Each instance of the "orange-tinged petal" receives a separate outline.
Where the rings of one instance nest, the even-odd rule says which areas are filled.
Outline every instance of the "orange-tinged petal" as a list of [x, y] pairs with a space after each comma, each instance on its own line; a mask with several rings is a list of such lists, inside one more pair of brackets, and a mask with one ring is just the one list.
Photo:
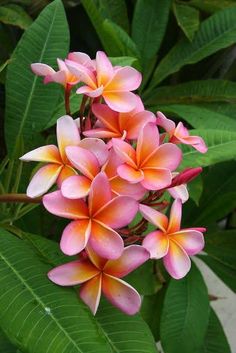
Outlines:
[[65, 60], [65, 62], [70, 72], [77, 77], [80, 81], [84, 82], [87, 86], [92, 87], [90, 88], [94, 90], [97, 88], [96, 83], [96, 79], [94, 73], [89, 69], [85, 67], [85, 66], [71, 60]]
[[109, 260], [104, 267], [103, 271], [106, 273], [111, 275], [115, 277], [121, 278], [125, 276], [136, 269], [136, 268], [140, 266], [149, 259], [150, 255], [148, 251], [143, 247], [138, 245], [130, 245], [125, 248], [122, 254], [118, 259], [114, 260]]
[[128, 112], [135, 108], [136, 102], [136, 95], [131, 92], [111, 91], [104, 91], [102, 95], [106, 103], [109, 107], [115, 111], [120, 112]]
[[97, 275], [98, 275], [99, 271], [90, 261], [86, 260], [82, 259], [84, 260], [79, 260], [67, 263], [57, 267], [51, 270], [48, 274], [49, 279], [53, 282], [59, 285], [64, 286], [71, 286], [86, 282]]
[[140, 296], [136, 290], [127, 283], [122, 280], [106, 274], [103, 274], [102, 285], [102, 292], [111, 303], [125, 313], [129, 315], [134, 315], [139, 311], [141, 304], [141, 300]]
[[150, 253], [150, 257], [154, 259], [159, 259], [163, 257], [167, 254], [169, 247], [169, 240], [167, 235], [161, 231], [154, 231], [145, 236], [145, 237], [142, 244], [144, 248], [146, 248]]
[[70, 146], [66, 147], [66, 154], [72, 165], [80, 171], [80, 172], [91, 180], [99, 173], [100, 169], [99, 163], [96, 157], [93, 153], [86, 149], [78, 146]]
[[64, 180], [66, 180], [68, 178], [77, 174], [75, 170], [71, 167], [67, 165], [63, 167], [57, 179], [57, 184], [60, 189], [61, 187], [61, 186]]
[[144, 178], [141, 182], [142, 186], [149, 190], [160, 190], [169, 186], [171, 183], [172, 178], [171, 173], [168, 169], [164, 169], [158, 168], [157, 169], [151, 168], [143, 168], [142, 170], [144, 174]]
[[144, 174], [142, 170], [140, 169], [134, 168], [131, 166], [127, 164], [122, 164], [117, 168], [117, 172], [120, 177], [130, 182], [131, 183], [137, 183], [141, 182], [144, 178]]
[[160, 229], [165, 233], [167, 229], [168, 225], [168, 220], [167, 216], [156, 210], [151, 207], [141, 204], [139, 205], [139, 209], [144, 218], [154, 225]]
[[191, 262], [188, 255], [187, 254], [183, 248], [178, 245], [175, 241], [171, 240], [169, 242], [169, 249], [167, 255], [163, 258], [164, 265], [166, 269], [171, 276], [176, 279], [180, 279], [184, 277], [189, 271], [191, 266]]
[[51, 213], [58, 216], [65, 218], [77, 220], [75, 219], [87, 219], [88, 217], [88, 209], [86, 204], [83, 200], [79, 199], [73, 200], [63, 197], [63, 196], [60, 191], [55, 191], [44, 196], [43, 199], [43, 203], [45, 208]]
[[66, 146], [76, 146], [79, 144], [80, 140], [80, 136], [78, 128], [75, 121], [70, 116], [66, 115], [64, 116], [63, 116], [57, 120], [57, 137], [58, 145], [62, 160], [63, 160], [66, 164], [68, 160], [66, 156], [65, 150]]
[[119, 234], [112, 229], [110, 228], [93, 221], [92, 224], [91, 235], [89, 240], [89, 244], [98, 255], [104, 258], [109, 259], [114, 259], [118, 258], [121, 254], [124, 248], [123, 240], [122, 239]]
[[182, 203], [180, 199], [177, 199], [173, 202], [170, 213], [168, 229], [167, 231], [169, 234], [177, 232], [180, 230], [181, 221], [182, 213]]
[[90, 236], [91, 230], [91, 221], [87, 220], [80, 220], [74, 221], [68, 224], [64, 230], [62, 236], [60, 243], [61, 250], [67, 255], [71, 256], [80, 253], [86, 246]]
[[[139, 86], [141, 83], [142, 77], [140, 73], [135, 69], [131, 67], [125, 66], [127, 67], [122, 67], [117, 69], [115, 73], [110, 82], [106, 85], [105, 89], [108, 91], [129, 91], [136, 90]], [[137, 101], [136, 99], [135, 104], [136, 106]]]
[[48, 146], [43, 146], [33, 150], [20, 157], [20, 160], [28, 162], [29, 161], [48, 162], [52, 163], [56, 163], [61, 164], [61, 158], [58, 149], [55, 145], [46, 145]]
[[30, 184], [28, 185], [27, 192], [27, 196], [31, 197], [32, 198], [40, 196], [47, 192], [50, 188], [57, 180], [62, 168], [62, 166], [57, 164], [49, 164], [45, 166], [44, 166], [38, 170], [31, 180]]
[[101, 166], [107, 161], [108, 157], [108, 148], [106, 144], [101, 139], [97, 138], [84, 138], [84, 139], [80, 141], [79, 147], [86, 149], [93, 153], [96, 157], [98, 161], [100, 166]]
[[118, 121], [119, 114], [108, 107], [107, 105], [103, 104], [93, 104], [92, 109], [93, 113], [102, 124], [105, 128], [112, 132], [116, 132], [116, 133], [120, 131], [119, 126], [119, 119]]
[[89, 307], [94, 315], [96, 314], [99, 305], [101, 294], [102, 279], [102, 275], [97, 275], [97, 276], [93, 278], [87, 282], [82, 285], [80, 291], [80, 297]]
[[97, 82], [98, 86], [102, 85], [105, 86], [112, 78], [114, 74], [114, 71], [112, 65], [110, 61], [104, 52], [100, 51], [98, 51], [96, 55], [96, 66], [97, 78]]
[[182, 203], [184, 203], [189, 199], [189, 195], [188, 190], [186, 184], [181, 184], [183, 185], [178, 185], [174, 187], [170, 188], [167, 189], [171, 196], [175, 199], [179, 198], [180, 200], [181, 198]]
[[126, 163], [134, 168], [137, 168], [136, 163], [136, 153], [133, 147], [129, 144], [119, 139], [112, 139], [112, 142], [114, 150], [123, 163]]
[[122, 195], [129, 196], [135, 199], [135, 200], [139, 200], [143, 197], [146, 192], [146, 190], [140, 183], [134, 184], [132, 184], [118, 176], [111, 179], [110, 178], [110, 183], [112, 191], [116, 196]]
[[150, 122], [155, 123], [155, 116], [152, 112], [146, 111], [141, 111], [132, 116], [130, 115], [128, 119], [125, 120], [121, 120], [121, 113], [119, 117], [121, 129], [123, 131], [127, 131], [127, 139], [137, 139], [140, 132], [143, 128], [146, 123]]
[[108, 260], [98, 255], [89, 244], [86, 247], [86, 251], [90, 260], [98, 269], [103, 270], [105, 264], [106, 264], [107, 261]]
[[168, 169], [171, 171], [175, 170], [179, 165], [181, 161], [182, 155], [182, 153], [180, 149], [175, 145], [171, 143], [165, 143], [156, 149], [154, 153], [153, 153], [147, 158], [146, 159], [145, 163], [142, 163], [142, 167], [149, 168], [163, 168]]
[[159, 133], [157, 128], [155, 124], [153, 123], [147, 123], [140, 132], [139, 136], [138, 136], [136, 152], [137, 156], [137, 161], [138, 165], [145, 165], [145, 161], [153, 154], [158, 147], [159, 145]]
[[100, 172], [93, 180], [91, 186], [88, 200], [89, 208], [90, 215], [96, 214], [98, 210], [110, 201], [112, 197], [111, 194], [111, 190], [108, 178], [104, 172]]
[[170, 235], [170, 239], [172, 239], [185, 250], [188, 255], [194, 255], [198, 253], [203, 249], [204, 245], [204, 239], [203, 235], [200, 231], [192, 229], [183, 229], [178, 232], [174, 233]]
[[61, 188], [61, 192], [64, 197], [71, 199], [76, 199], [83, 198], [87, 196], [89, 192], [91, 184], [91, 180], [86, 177], [79, 175], [75, 175], [68, 178], [62, 183]]

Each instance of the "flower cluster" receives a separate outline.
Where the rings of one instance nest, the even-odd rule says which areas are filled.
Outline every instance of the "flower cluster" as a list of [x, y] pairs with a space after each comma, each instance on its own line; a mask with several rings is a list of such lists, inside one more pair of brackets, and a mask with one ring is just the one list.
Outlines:
[[[204, 245], [203, 232], [205, 228], [195, 228], [181, 229], [181, 221], [182, 205], [188, 198], [187, 184], [201, 172], [201, 168], [191, 168], [180, 171], [182, 153], [177, 144], [187, 144], [204, 154], [207, 150], [204, 142], [199, 136], [190, 136], [188, 131], [181, 122], [176, 126], [174, 122], [166, 118], [161, 112], [153, 113], [145, 110], [141, 98], [132, 92], [140, 86], [141, 74], [133, 68], [113, 66], [104, 52], [98, 52], [94, 61], [84, 53], [77, 52], [68, 54], [68, 58], [64, 61], [58, 59], [58, 72], [43, 63], [32, 64], [32, 69], [35, 74], [44, 77], [44, 83], [55, 82], [62, 84], [65, 91], [65, 105], [67, 114], [57, 120], [57, 144], [40, 147], [22, 156], [20, 160], [41, 162], [45, 163], [34, 175], [27, 189], [27, 195], [32, 198], [43, 195], [43, 205], [51, 214], [71, 220], [62, 233], [60, 248], [67, 256], [78, 255], [78, 259], [53, 269], [48, 274], [51, 281], [62, 286], [72, 286], [80, 284], [80, 297], [95, 314], [99, 304], [101, 293], [113, 304], [129, 315], [135, 314], [140, 308], [141, 299], [137, 291], [121, 279], [149, 259], [162, 259], [168, 274], [176, 279], [184, 277], [190, 269], [191, 263], [189, 257], [201, 251]], [[73, 119], [69, 114], [70, 93], [73, 86], [80, 83], [76, 93], [84, 95], [80, 111], [77, 115], [78, 119]], [[147, 231], [149, 223], [158, 228], [151, 233]], [[44, 195], [56, 183], [57, 190]], [[164, 213], [170, 205], [170, 217]], [[172, 196], [175, 199], [171, 207], [170, 200]]]

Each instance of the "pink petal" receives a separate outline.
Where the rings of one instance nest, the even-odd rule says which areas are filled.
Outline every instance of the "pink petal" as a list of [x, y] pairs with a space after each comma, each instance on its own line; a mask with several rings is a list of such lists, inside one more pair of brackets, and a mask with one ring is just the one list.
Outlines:
[[62, 168], [62, 166], [61, 165], [53, 164], [49, 164], [39, 169], [33, 177], [27, 189], [27, 196], [31, 197], [32, 198], [40, 196], [47, 192], [50, 188], [56, 181], [59, 175]]
[[139, 200], [143, 197], [146, 192], [146, 189], [142, 187], [143, 186], [139, 183], [135, 184], [132, 184], [125, 180], [119, 177], [113, 177], [110, 181], [111, 188], [113, 193], [117, 196], [123, 195], [125, 196], [129, 196], [135, 199], [135, 200]]
[[168, 219], [165, 215], [158, 211], [148, 206], [141, 204], [139, 205], [139, 209], [144, 218], [154, 225], [161, 229], [165, 233], [168, 226]]
[[179, 165], [181, 161], [182, 157], [182, 153], [180, 149], [175, 145], [171, 143], [166, 143], [157, 148], [156, 150], [150, 157], [146, 159], [145, 166], [145, 167], [152, 168], [152, 167], [157, 168], [163, 168], [168, 169], [171, 171], [175, 170]]
[[200, 252], [204, 247], [204, 239], [203, 235], [200, 231], [189, 229], [184, 229], [171, 235], [170, 234], [170, 239], [172, 239], [185, 250], [188, 255], [194, 255]]
[[[137, 70], [131, 67], [125, 66], [127, 67], [122, 67], [116, 70], [116, 71], [113, 77], [109, 83], [105, 86], [106, 91], [132, 91], [137, 89], [140, 85], [141, 84], [142, 76]], [[137, 103], [137, 99], [134, 106], [135, 107]]]
[[29, 161], [49, 162], [52, 163], [61, 163], [61, 160], [60, 155], [58, 149], [55, 145], [47, 145], [35, 149], [27, 153], [21, 157], [20, 156], [20, 160], [28, 162]]
[[99, 272], [100, 271], [87, 260], [78, 260], [76, 261], [70, 262], [59, 266], [51, 270], [48, 274], [49, 279], [53, 282], [59, 285], [64, 286], [73, 286], [87, 281], [96, 276]]
[[107, 105], [103, 104], [93, 104], [92, 109], [93, 113], [102, 124], [102, 125], [108, 129], [113, 132], [119, 132], [119, 122], [118, 118], [119, 114], [108, 107]]
[[140, 132], [138, 137], [137, 144], [136, 152], [137, 154], [137, 163], [143, 165], [144, 165], [146, 160], [151, 156], [158, 147], [159, 145], [159, 133], [154, 123], [147, 123]]
[[108, 260], [103, 270], [106, 273], [111, 275], [115, 277], [121, 278], [125, 276], [136, 269], [136, 268], [140, 266], [149, 259], [150, 256], [148, 251], [143, 247], [138, 245], [130, 245], [125, 248], [122, 254], [119, 258], [115, 260]]
[[190, 145], [198, 151], [202, 153], [206, 153], [208, 149], [204, 141], [201, 137], [195, 136], [188, 136], [190, 137], [182, 138], [178, 138], [179, 141], [185, 144]]
[[107, 138], [109, 139], [114, 138], [121, 137], [120, 133], [115, 132], [111, 132], [111, 131], [105, 128], [92, 128], [94, 129], [84, 131], [83, 134], [85, 136], [97, 138]]
[[150, 122], [154, 123], [155, 121], [155, 115], [152, 113], [148, 111], [141, 111], [134, 115], [135, 116], [130, 116], [130, 118], [125, 121], [120, 122], [121, 127], [122, 125], [122, 129], [127, 131], [127, 139], [137, 139], [140, 132], [143, 129], [144, 125]]
[[167, 255], [163, 258], [164, 265], [166, 269], [170, 275], [171, 276], [176, 279], [180, 279], [184, 277], [189, 271], [191, 266], [191, 262], [188, 255], [187, 254], [184, 249], [177, 245], [174, 241], [170, 241], [169, 244], [169, 249]]
[[104, 52], [100, 51], [98, 51], [96, 55], [96, 62], [97, 80], [98, 86], [103, 85], [103, 86], [107, 84], [108, 81], [110, 81], [114, 74], [113, 68], [111, 63], [110, 61]]
[[77, 174], [75, 170], [71, 167], [70, 167], [67, 165], [63, 167], [57, 179], [57, 182], [58, 188], [61, 188], [61, 186], [64, 180], [66, 180], [68, 178]]
[[103, 86], [97, 87], [99, 88], [94, 89], [89, 86], [83, 86], [79, 88], [76, 91], [77, 94], [84, 94], [92, 98], [95, 98], [101, 96], [103, 92]]
[[96, 157], [93, 153], [86, 149], [78, 146], [70, 146], [66, 148], [66, 154], [72, 165], [76, 168], [83, 174], [91, 180], [99, 173], [100, 169], [99, 163]]
[[133, 147], [129, 144], [119, 139], [112, 139], [112, 142], [114, 150], [117, 154], [121, 160], [123, 162], [128, 164], [134, 168], [136, 168], [136, 153]]
[[72, 61], [76, 61], [75, 62], [80, 64], [83, 65], [87, 66], [88, 65], [92, 63], [90, 62], [92, 62], [90, 57], [86, 54], [81, 52], [72, 52], [68, 54], [68, 59]]
[[167, 254], [169, 246], [169, 240], [165, 233], [164, 233], [160, 231], [154, 231], [145, 236], [145, 237], [142, 244], [144, 248], [146, 248], [150, 253], [150, 257], [154, 259], [159, 259], [163, 257]]
[[77, 221], [73, 221], [67, 225], [63, 232], [60, 244], [61, 249], [64, 254], [71, 256], [79, 253], [86, 247], [88, 240], [90, 236], [91, 228], [91, 222], [88, 220], [79, 220]]
[[168, 229], [167, 231], [169, 234], [174, 233], [179, 231], [180, 229], [182, 214], [182, 203], [180, 199], [177, 199], [173, 202], [170, 213]]
[[61, 192], [64, 197], [71, 199], [76, 199], [83, 198], [87, 196], [89, 192], [91, 184], [91, 180], [86, 177], [79, 175], [75, 175], [70, 177], [65, 180], [64, 181], [61, 186]]
[[65, 60], [65, 62], [70, 72], [74, 75], [81, 81], [85, 83], [88, 87], [91, 87], [91, 89], [96, 90], [97, 88], [96, 83], [96, 79], [94, 74], [91, 70], [80, 64], [70, 60]]
[[75, 146], [79, 145], [80, 140], [80, 136], [78, 128], [75, 121], [70, 117], [70, 116], [66, 115], [57, 120], [57, 139], [60, 153], [62, 158], [65, 163], [68, 161], [66, 156], [65, 149], [68, 146]]
[[122, 253], [124, 246], [123, 241], [119, 234], [112, 229], [108, 227], [106, 227], [94, 221], [93, 220], [92, 225], [91, 235], [89, 240], [89, 244], [98, 255], [104, 258], [109, 259], [115, 259], [119, 257]]
[[175, 127], [176, 127], [174, 122], [166, 117], [162, 112], [158, 111], [157, 114], [157, 118], [156, 122], [158, 126], [160, 126], [167, 132], [172, 136], [173, 132], [174, 134]]
[[55, 73], [55, 70], [53, 69], [48, 65], [41, 63], [33, 63], [32, 65], [31, 63], [31, 68], [34, 74], [38, 75], [39, 76], [44, 76], [51, 75]]
[[188, 190], [185, 184], [181, 184], [183, 185], [180, 185], [170, 188], [167, 189], [170, 194], [174, 199], [178, 199], [178, 198], [184, 203], [189, 199], [189, 195]]
[[164, 188], [165, 188], [171, 184], [171, 178], [172, 180], [171, 172], [167, 169], [159, 169], [150, 168], [144, 169], [143, 167], [144, 178], [141, 182], [142, 186], [149, 190], [160, 190]]
[[84, 138], [80, 143], [79, 145], [80, 147], [88, 150], [93, 153], [96, 157], [98, 161], [100, 166], [104, 165], [108, 158], [108, 149], [106, 144], [101, 139], [95, 138]]
[[102, 271], [107, 261], [107, 259], [101, 257], [94, 251], [92, 247], [88, 244], [86, 247], [86, 251], [88, 256], [90, 260], [96, 267]]
[[136, 314], [139, 310], [141, 305], [141, 299], [137, 291], [132, 287], [128, 284], [122, 280], [109, 275], [104, 274], [102, 282], [102, 292], [111, 303], [125, 313], [125, 314], [132, 315]]
[[61, 71], [56, 72], [52, 75], [48, 76], [45, 77], [44, 83], [53, 82], [60, 83], [58, 84], [66, 85], [67, 81], [67, 76], [65, 71], [59, 70]]
[[144, 174], [142, 170], [134, 168], [131, 166], [127, 164], [122, 164], [124, 165], [120, 165], [117, 169], [117, 172], [120, 177], [132, 183], [138, 183], [144, 179]]
[[138, 205], [137, 201], [130, 197], [126, 196], [119, 196], [114, 198], [103, 207], [99, 210], [92, 216], [98, 221], [114, 229], [121, 228], [129, 224], [133, 219], [138, 211]]
[[111, 190], [108, 178], [104, 172], [100, 172], [93, 180], [90, 190], [88, 201], [90, 213], [92, 215], [96, 213], [99, 209], [108, 203], [111, 199]]
[[88, 218], [88, 211], [86, 203], [82, 200], [81, 199], [77, 200], [73, 200], [63, 197], [60, 191], [55, 191], [44, 196], [43, 199], [43, 203], [45, 208], [51, 213], [60, 217], [71, 219], [81, 219]]
[[101, 275], [97, 275], [97, 276], [93, 278], [87, 282], [82, 285], [80, 291], [80, 297], [89, 307], [94, 315], [96, 314], [99, 305], [101, 294], [102, 277]]
[[134, 109], [136, 102], [136, 95], [130, 92], [114, 91], [104, 91], [103, 93], [103, 97], [106, 103], [109, 107], [115, 111], [120, 112], [128, 112]]

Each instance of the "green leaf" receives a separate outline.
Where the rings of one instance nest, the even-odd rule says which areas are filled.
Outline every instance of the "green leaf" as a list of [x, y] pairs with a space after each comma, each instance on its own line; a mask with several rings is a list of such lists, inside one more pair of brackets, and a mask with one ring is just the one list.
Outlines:
[[99, 12], [102, 13], [104, 19], [107, 18], [111, 20], [115, 23], [121, 27], [127, 32], [129, 31], [129, 23], [126, 4], [124, 0], [98, 0], [97, 3], [97, 7], [99, 7]]
[[235, 132], [216, 130], [212, 130], [190, 130], [191, 135], [201, 136], [204, 140], [208, 148], [207, 153], [203, 154], [190, 147], [183, 145], [182, 149], [183, 151], [183, 160], [180, 167], [192, 167], [203, 166], [203, 167], [218, 163], [229, 160], [232, 160], [236, 158], [236, 134]]
[[137, 58], [128, 56], [123, 56], [119, 57], [109, 57], [110, 60], [113, 66], [132, 66], [137, 62]]
[[1, 22], [19, 27], [22, 29], [25, 29], [29, 27], [32, 22], [32, 19], [22, 7], [14, 4], [8, 4], [10, 5], [0, 6], [0, 22]]
[[42, 62], [50, 65], [54, 65], [57, 57], [65, 57], [68, 51], [69, 37], [68, 27], [63, 6], [60, 0], [55, 0], [43, 10], [37, 19], [23, 35], [13, 54], [11, 62], [8, 67], [6, 90], [6, 120], [5, 127], [7, 148], [10, 155], [15, 155], [21, 138], [24, 137], [25, 146], [27, 150], [35, 146], [35, 133], [41, 130], [47, 123], [51, 117], [52, 112], [55, 108], [61, 92], [61, 86], [52, 84], [46, 85], [42, 84], [42, 79], [33, 74], [30, 68], [30, 64], [36, 62]]
[[235, 0], [190, 0], [189, 3], [189, 5], [191, 5], [199, 9], [208, 13], [213, 13], [217, 11], [222, 10], [228, 7], [236, 6]]
[[143, 64], [145, 65], [147, 60], [152, 58], [158, 51], [161, 45], [165, 32], [168, 20], [171, 3], [171, 0], [137, 0], [135, 7], [133, 19], [132, 24], [132, 37], [137, 46], [141, 54]]
[[191, 41], [192, 41], [196, 31], [198, 30], [200, 24], [199, 15], [199, 11], [194, 8], [190, 6], [176, 3], [173, 3], [174, 14], [175, 14], [177, 22], [180, 27], [183, 31], [187, 38]]
[[16, 344], [20, 350], [37, 353], [61, 353], [63, 348], [64, 353], [85, 353], [94, 352], [94, 347], [96, 347], [96, 352], [105, 353], [111, 353], [110, 345], [94, 319], [88, 308], [78, 299], [76, 294], [72, 289], [60, 287], [53, 284], [48, 280], [46, 274], [50, 267], [40, 260], [38, 257], [25, 242], [16, 238], [2, 229], [0, 240], [0, 295], [1, 299], [0, 306], [0, 319], [2, 328], [12, 342]]
[[153, 106], [161, 104], [193, 104], [212, 103], [216, 102], [218, 104], [219, 102], [236, 103], [236, 83], [230, 81], [222, 80], [211, 79], [209, 80], [192, 81], [172, 86], [165, 86], [155, 89], [148, 97], [144, 95], [145, 100], [145, 104], [149, 106]]
[[199, 205], [199, 203], [203, 190], [203, 184], [201, 175], [200, 175], [188, 184], [188, 189], [190, 198], [194, 201], [196, 205]]
[[172, 113], [183, 119], [193, 126], [193, 128], [200, 129], [214, 129], [221, 130], [236, 131], [236, 119], [230, 117], [210, 110], [200, 106], [175, 104], [171, 104], [169, 105], [162, 105], [158, 106], [158, 110], [162, 111], [166, 113]]
[[5, 335], [0, 328], [0, 353], [16, 353], [16, 347], [10, 343], [8, 339], [7, 339]]
[[231, 351], [226, 337], [222, 326], [216, 314], [212, 308], [211, 307], [210, 312], [208, 326], [206, 335], [204, 341], [203, 345], [199, 351], [198, 353], [231, 353]]
[[196, 266], [192, 262], [192, 267], [190, 272], [184, 279], [176, 281], [177, 280], [172, 279], [167, 290], [165, 298], [161, 320], [161, 343], [165, 352], [166, 353], [185, 353], [196, 352], [202, 345], [206, 333], [209, 314], [209, 305], [207, 289], [202, 277]]
[[227, 266], [220, 262], [207, 255], [198, 255], [198, 256], [202, 261], [206, 263], [206, 264], [232, 291], [236, 292], [236, 270], [229, 266]]
[[153, 78], [150, 84], [150, 87], [154, 87], [171, 74], [175, 73], [187, 64], [193, 64], [205, 58], [221, 49], [225, 48], [236, 42], [236, 23], [235, 19], [236, 15], [236, 8], [229, 8], [216, 13], [209, 18], [202, 22], [192, 42], [189, 42], [187, 38], [180, 40], [162, 60], [155, 71]]
[[110, 56], [129, 56], [133, 57], [138, 58], [140, 55], [135, 43], [133, 41], [127, 33], [119, 26], [107, 18], [103, 23], [102, 26], [104, 31], [111, 41], [112, 41], [113, 45], [113, 54]]

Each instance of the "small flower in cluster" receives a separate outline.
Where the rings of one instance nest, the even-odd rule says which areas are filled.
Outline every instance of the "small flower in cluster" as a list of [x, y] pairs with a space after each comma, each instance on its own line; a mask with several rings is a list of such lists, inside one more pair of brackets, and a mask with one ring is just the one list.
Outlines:
[[[141, 82], [141, 74], [132, 67], [113, 66], [104, 52], [98, 52], [94, 60], [84, 53], [76, 52], [69, 54], [65, 61], [58, 60], [59, 72], [55, 71], [46, 64], [38, 63], [32, 64], [32, 69], [36, 75], [44, 76], [44, 83], [57, 82], [65, 87], [65, 112], [70, 112], [70, 90], [72, 86], [81, 83], [76, 93], [84, 95], [79, 112], [75, 112], [76, 119], [66, 115], [57, 120], [57, 140], [58, 146], [50, 145], [39, 147], [21, 157], [22, 161], [33, 161], [47, 163], [38, 169], [28, 186], [27, 195], [32, 198], [44, 195], [42, 199], [44, 207], [52, 214], [70, 220], [62, 233], [60, 247], [63, 253], [68, 256], [77, 255], [79, 259], [57, 267], [51, 270], [48, 275], [49, 279], [58, 285], [67, 286], [80, 285], [80, 298], [96, 313], [102, 293], [110, 302], [128, 315], [134, 315], [140, 308], [141, 298], [135, 289], [121, 279], [150, 258], [158, 260], [162, 258], [167, 271], [175, 280], [184, 277], [190, 269], [191, 263], [189, 256], [199, 253], [204, 247], [203, 228], [191, 228], [181, 229], [182, 204], [189, 199], [187, 184], [197, 177], [202, 170], [200, 167], [181, 170], [182, 152], [179, 144], [188, 144], [203, 154], [208, 150], [201, 137], [191, 135], [181, 122], [177, 125], [158, 111], [156, 118], [153, 113], [146, 110], [140, 97], [132, 91], [136, 90]], [[156, 226], [157, 230], [147, 234], [148, 222]], [[58, 190], [46, 194], [55, 183]], [[170, 205], [170, 217], [165, 216]], [[174, 200], [171, 207], [170, 195]]]

